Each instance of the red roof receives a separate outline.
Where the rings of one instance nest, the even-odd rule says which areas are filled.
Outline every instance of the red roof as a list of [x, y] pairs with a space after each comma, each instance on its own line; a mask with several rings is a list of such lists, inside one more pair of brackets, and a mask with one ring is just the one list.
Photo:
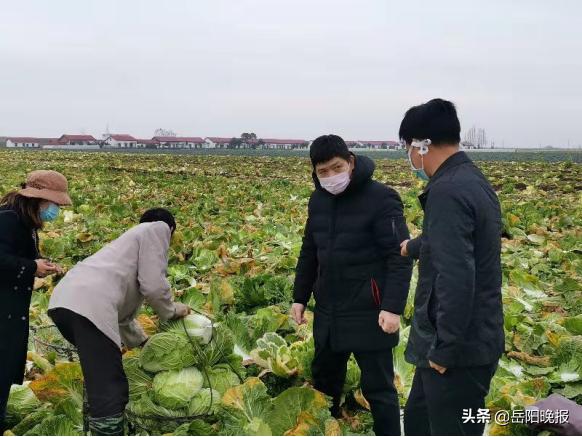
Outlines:
[[91, 135], [75, 135], [63, 134], [59, 139], [59, 141], [96, 141], [96, 139]]
[[59, 139], [57, 138], [39, 138], [40, 142], [39, 140], [40, 145], [58, 145], [59, 143]]
[[183, 142], [200, 143], [204, 143], [204, 139], [200, 137], [172, 137], [156, 136], [158, 137], [153, 137], [152, 140], [156, 140], [160, 142]]
[[221, 137], [208, 137], [206, 138], [214, 143], [230, 143], [231, 139], [232, 141], [232, 136], [231, 138]]
[[15, 143], [37, 143], [41, 145], [50, 144], [58, 144], [58, 138], [48, 138], [28, 137], [8, 137], [7, 140], [10, 140]]
[[133, 136], [126, 134], [113, 134], [109, 135], [109, 137], [117, 141], [136, 141], [136, 140]]
[[137, 139], [137, 142], [141, 144], [159, 144], [159, 141], [151, 139]]
[[8, 137], [7, 140], [9, 140], [15, 143], [37, 143], [41, 140], [40, 138], [30, 137]]
[[279, 139], [265, 138], [264, 137], [263, 142], [267, 144], [305, 144], [309, 142], [305, 140], [289, 139]]
[[380, 145], [378, 146], [385, 145], [397, 145], [400, 143], [396, 141], [387, 140], [383, 141], [372, 141], [360, 140], [356, 142], [358, 142], [363, 144], [376, 145]]

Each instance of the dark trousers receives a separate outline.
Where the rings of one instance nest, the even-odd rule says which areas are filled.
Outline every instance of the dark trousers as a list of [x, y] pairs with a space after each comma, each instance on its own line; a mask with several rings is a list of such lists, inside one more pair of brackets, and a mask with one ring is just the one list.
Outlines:
[[86, 318], [64, 308], [50, 310], [49, 315], [65, 338], [77, 348], [81, 364], [89, 406], [89, 413], [92, 418], [103, 418], [123, 413], [129, 398], [129, 391], [128, 382], [123, 369], [121, 352], [118, 346]]
[[8, 380], [4, 381], [4, 377], [0, 382], [0, 435], [2, 435], [6, 429], [5, 428], [5, 422], [6, 408], [10, 390], [11, 384]]
[[[361, 387], [363, 395], [369, 403], [374, 421], [374, 432], [378, 435], [400, 435], [400, 411], [397, 391], [394, 385], [394, 378], [392, 349], [371, 352], [353, 352], [361, 371]], [[328, 344], [321, 346], [316, 343], [315, 352], [312, 368], [315, 388], [333, 398], [334, 405], [332, 411], [336, 413], [339, 411], [339, 405], [347, 370], [347, 365], [351, 352], [333, 352]]]
[[483, 435], [485, 423], [463, 423], [463, 409], [472, 409], [472, 416], [476, 416], [478, 408], [485, 408], [484, 399], [488, 393], [491, 380], [497, 367], [497, 362], [490, 365], [476, 367], [456, 368], [447, 369], [443, 375], [431, 368], [416, 368], [411, 391], [404, 412], [404, 427], [405, 435], [410, 436], [439, 435]]
[[10, 424], [5, 421], [6, 410], [10, 389], [12, 384], [21, 384], [25, 372], [25, 368], [29, 329], [28, 322], [20, 317], [15, 317], [5, 312], [5, 308], [0, 308], [0, 437]]

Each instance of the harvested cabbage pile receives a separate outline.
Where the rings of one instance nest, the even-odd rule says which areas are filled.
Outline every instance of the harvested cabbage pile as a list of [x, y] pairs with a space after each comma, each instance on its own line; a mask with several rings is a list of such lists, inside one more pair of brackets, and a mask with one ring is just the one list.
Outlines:
[[137, 431], [152, 433], [166, 433], [174, 431], [179, 425], [193, 421], [198, 416], [208, 416], [215, 413], [220, 403], [221, 396], [228, 388], [240, 384], [243, 380], [230, 368], [237, 365], [242, 369], [241, 360], [233, 354], [232, 332], [219, 324], [215, 326], [209, 318], [199, 314], [192, 314], [181, 320], [163, 323], [160, 327], [163, 331], [151, 336], [141, 351], [129, 354], [123, 360], [130, 387], [130, 402], [127, 409], [130, 422], [137, 427]]

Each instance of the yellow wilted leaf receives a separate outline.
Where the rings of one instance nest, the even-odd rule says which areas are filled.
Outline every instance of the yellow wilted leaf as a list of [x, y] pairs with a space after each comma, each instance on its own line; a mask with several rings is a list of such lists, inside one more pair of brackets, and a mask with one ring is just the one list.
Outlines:
[[370, 405], [363, 395], [363, 394], [360, 388], [354, 392], [354, 397], [357, 403], [363, 407], [368, 410], [370, 410]]
[[262, 381], [256, 377], [251, 377], [244, 382], [244, 384], [237, 386], [231, 388], [227, 390], [222, 398], [222, 403], [227, 406], [239, 409], [244, 409], [244, 397], [245, 391], [250, 389], [258, 385], [263, 385]]
[[508, 214], [507, 219], [508, 217], [509, 224], [512, 226], [514, 226], [520, 222], [520, 218], [517, 216], [513, 214]]
[[307, 436], [312, 434], [311, 429], [317, 426], [317, 421], [312, 414], [306, 411], [302, 411], [299, 415], [297, 419], [297, 424], [292, 428], [288, 430], [283, 434], [286, 436]]
[[137, 348], [133, 348], [135, 349], [128, 350], [124, 353], [123, 354], [123, 358], [127, 359], [128, 358], [139, 358], [140, 354], [140, 352]]
[[51, 289], [53, 286], [53, 277], [52, 275], [44, 278], [35, 278], [34, 283], [34, 290], [36, 290], [45, 287], [43, 288]]
[[338, 421], [337, 420], [332, 418], [327, 420], [325, 426], [325, 435], [328, 436], [341, 436], [342, 434], [341, 428]]
[[546, 356], [541, 357], [537, 356], [533, 356], [524, 352], [511, 351], [506, 354], [510, 358], [514, 358], [525, 363], [537, 366], [544, 367], [548, 367], [551, 365], [551, 361], [550, 357]]
[[180, 249], [183, 246], [184, 242], [184, 237], [182, 232], [180, 231], [175, 231], [172, 236], [171, 241], [171, 247], [176, 250]]
[[229, 255], [228, 251], [225, 244], [223, 243], [221, 243], [221, 244], [217, 250], [218, 256], [221, 260], [222, 259], [225, 263]]
[[66, 363], [57, 363], [54, 368], [39, 379], [32, 381], [29, 386], [33, 391], [40, 401], [46, 401], [54, 403], [66, 398], [70, 397], [69, 388], [76, 385], [80, 387], [83, 381], [82, 371], [79, 363]]
[[505, 425], [506, 426], [495, 423], [492, 423], [488, 428], [485, 435], [498, 436], [506, 436], [513, 435], [509, 426]]
[[548, 339], [549, 343], [554, 347], [556, 347], [559, 345], [561, 336], [560, 334], [550, 331], [546, 331], [545, 334]]
[[233, 305], [235, 302], [234, 294], [234, 290], [232, 286], [229, 281], [223, 280], [222, 279], [220, 286], [220, 294], [221, 302], [227, 305]]
[[323, 408], [327, 408], [328, 405], [327, 400], [324, 394], [318, 391], [314, 391], [313, 403], [313, 407], [325, 409]]
[[137, 321], [143, 329], [146, 334], [150, 336], [155, 334], [157, 331], [157, 324], [155, 320], [151, 317], [145, 314], [140, 314], [136, 319]]
[[84, 243], [88, 242], [93, 240], [93, 235], [87, 232], [83, 232], [76, 235], [76, 239], [81, 242]]

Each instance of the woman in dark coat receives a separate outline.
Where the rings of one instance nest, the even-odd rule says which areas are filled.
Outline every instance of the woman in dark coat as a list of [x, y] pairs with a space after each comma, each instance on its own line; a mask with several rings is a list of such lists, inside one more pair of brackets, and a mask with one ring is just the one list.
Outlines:
[[72, 204], [67, 192], [68, 186], [66, 178], [58, 172], [42, 170], [31, 172], [21, 190], [9, 193], [0, 200], [0, 386], [0, 435], [4, 432], [6, 407], [11, 384], [22, 384], [25, 368], [29, 327], [29, 308], [35, 277], [42, 277], [62, 271], [60, 267], [42, 258], [39, 253], [38, 230], [43, 227], [44, 222], [54, 220], [58, 215], [60, 206]]

